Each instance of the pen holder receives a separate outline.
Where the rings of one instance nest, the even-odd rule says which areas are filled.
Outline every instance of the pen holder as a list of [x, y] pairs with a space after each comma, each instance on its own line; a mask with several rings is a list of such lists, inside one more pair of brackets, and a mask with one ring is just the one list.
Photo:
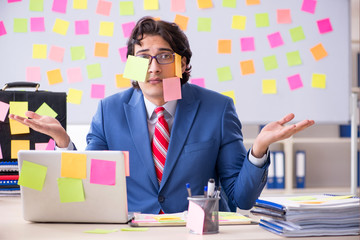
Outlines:
[[191, 233], [198, 234], [211, 234], [218, 233], [219, 231], [218, 210], [219, 212], [219, 197], [212, 198], [201, 196], [194, 196], [192, 197], [188, 197], [189, 203], [188, 213], [187, 218], [187, 226], [190, 230]]

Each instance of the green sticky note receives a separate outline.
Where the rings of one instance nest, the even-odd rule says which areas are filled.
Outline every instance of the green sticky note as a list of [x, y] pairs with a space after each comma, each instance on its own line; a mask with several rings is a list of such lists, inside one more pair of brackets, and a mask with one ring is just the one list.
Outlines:
[[126, 63], [123, 75], [124, 78], [126, 78], [138, 81], [144, 82], [146, 78], [147, 73], [149, 64], [149, 60], [144, 58], [129, 55]]
[[71, 58], [73, 61], [76, 60], [81, 60], [85, 59], [85, 48], [82, 46], [77, 46], [75, 47], [71, 47], [70, 52], [71, 50]]
[[138, 227], [134, 228], [121, 228], [121, 231], [148, 231], [149, 228], [143, 228]]
[[232, 8], [236, 8], [236, 0], [222, 0], [222, 6], [225, 7]]
[[303, 30], [301, 26], [297, 27], [296, 27], [289, 30], [293, 43], [294, 42], [300, 41], [305, 39], [305, 36]]
[[37, 11], [42, 12], [43, 10], [44, 0], [30, 0], [29, 5], [29, 10], [32, 11]]
[[25, 187], [31, 188], [40, 191], [42, 191], [46, 176], [47, 172], [47, 167], [34, 163], [27, 161], [23, 161], [23, 162], [19, 176], [18, 185]]
[[198, 20], [197, 30], [200, 32], [210, 32], [211, 30], [211, 18], [207, 18], [199, 17]]
[[14, 18], [14, 20], [13, 31], [19, 33], [24, 33], [28, 31], [28, 19], [24, 18]]
[[301, 60], [299, 51], [292, 51], [294, 52], [290, 52], [286, 53], [287, 61], [289, 66], [293, 66], [302, 64], [302, 61]]
[[121, 16], [125, 16], [134, 15], [134, 10], [133, 1], [122, 1], [124, 2], [120, 2], [120, 14]]
[[259, 14], [255, 14], [256, 27], [268, 27], [269, 25], [269, 18], [268, 13], [257, 13]]
[[232, 80], [232, 76], [231, 71], [229, 66], [226, 67], [218, 68], [217, 69], [218, 80], [221, 82], [225, 81]]
[[42, 115], [49, 116], [55, 118], [56, 118], [58, 114], [46, 103], [44, 102], [36, 111], [37, 114]]
[[271, 56], [264, 57], [263, 60], [264, 66], [266, 71], [273, 70], [273, 69], [277, 69], [278, 67], [278, 65], [277, 60], [275, 55], [271, 55]]
[[85, 201], [85, 198], [83, 186], [82, 179], [68, 178], [58, 178], [57, 180], [60, 199], [61, 204], [62, 203], [71, 202], [81, 202]]
[[114, 232], [116, 232], [119, 230], [117, 229], [109, 229], [111, 230], [105, 229], [96, 229], [92, 230], [84, 231], [84, 233], [88, 233], [101, 234], [106, 234]]
[[88, 77], [89, 79], [93, 79], [102, 77], [102, 73], [100, 64], [91, 64], [86, 66]]

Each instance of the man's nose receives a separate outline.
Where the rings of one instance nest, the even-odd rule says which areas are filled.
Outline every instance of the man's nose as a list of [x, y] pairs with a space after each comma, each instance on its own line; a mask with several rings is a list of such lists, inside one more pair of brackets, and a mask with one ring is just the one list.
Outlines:
[[148, 72], [160, 72], [161, 70], [161, 68], [160, 63], [159, 65], [155, 58], [152, 58], [150, 61], [148, 69]]

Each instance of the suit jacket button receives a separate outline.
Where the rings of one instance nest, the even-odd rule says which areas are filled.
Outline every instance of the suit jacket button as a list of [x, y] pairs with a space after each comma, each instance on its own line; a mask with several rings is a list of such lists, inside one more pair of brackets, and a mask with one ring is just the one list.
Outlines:
[[158, 201], [161, 203], [163, 203], [165, 199], [165, 197], [161, 195], [159, 196], [158, 197]]

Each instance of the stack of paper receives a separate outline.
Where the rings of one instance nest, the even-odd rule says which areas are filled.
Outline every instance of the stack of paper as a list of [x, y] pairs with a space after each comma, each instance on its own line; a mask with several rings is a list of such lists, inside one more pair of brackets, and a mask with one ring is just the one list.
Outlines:
[[266, 197], [258, 199], [254, 207], [251, 211], [252, 214], [261, 216], [260, 225], [263, 228], [279, 235], [290, 237], [313, 236], [340, 235], [356, 235], [360, 234], [360, 199], [352, 196], [310, 195], [312, 196], [288, 197]]

